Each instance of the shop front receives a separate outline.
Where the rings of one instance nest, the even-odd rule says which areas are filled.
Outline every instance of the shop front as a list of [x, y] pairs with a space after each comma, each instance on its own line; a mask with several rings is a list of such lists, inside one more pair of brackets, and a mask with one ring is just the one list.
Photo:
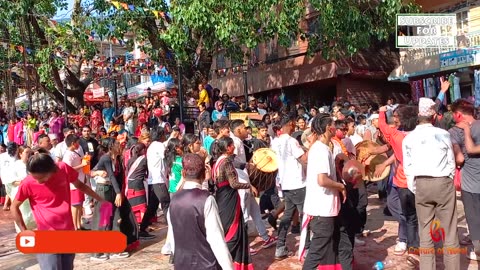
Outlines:
[[438, 94], [440, 90], [440, 78], [442, 77], [450, 82], [450, 88], [444, 103], [451, 103], [460, 98], [465, 98], [475, 102], [476, 107], [480, 107], [480, 49], [476, 48], [463, 48], [457, 50], [440, 52], [428, 55], [424, 58], [418, 57], [418, 53], [414, 53], [414, 49], [405, 53], [403, 57], [411, 59], [403, 61], [402, 65], [391, 73], [389, 80], [409, 82], [411, 87], [411, 98], [415, 103], [421, 97], [435, 98]]

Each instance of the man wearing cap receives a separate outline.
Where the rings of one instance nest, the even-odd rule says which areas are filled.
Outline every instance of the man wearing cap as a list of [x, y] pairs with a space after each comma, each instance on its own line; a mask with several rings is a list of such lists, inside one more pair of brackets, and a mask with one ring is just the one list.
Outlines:
[[248, 107], [246, 109], [247, 112], [258, 112], [257, 107], [257, 105], [256, 98], [252, 96], [248, 97]]
[[265, 101], [264, 99], [260, 97], [257, 102], [257, 110], [260, 115], [263, 115], [267, 114], [267, 104], [266, 106]]
[[445, 269], [460, 269], [460, 259], [459, 252], [448, 252], [447, 250], [458, 250], [456, 198], [456, 194], [453, 179], [455, 171], [455, 161], [452, 143], [449, 132], [433, 126], [435, 115], [435, 102], [428, 98], [420, 98], [419, 103], [418, 124], [416, 128], [405, 137], [402, 144], [404, 171], [409, 189], [415, 194], [415, 206], [418, 219], [420, 243], [419, 251], [420, 255], [420, 269], [436, 269], [434, 240], [431, 230], [434, 217], [440, 221], [440, 226], [444, 232], [442, 236], [444, 253], [443, 254]]

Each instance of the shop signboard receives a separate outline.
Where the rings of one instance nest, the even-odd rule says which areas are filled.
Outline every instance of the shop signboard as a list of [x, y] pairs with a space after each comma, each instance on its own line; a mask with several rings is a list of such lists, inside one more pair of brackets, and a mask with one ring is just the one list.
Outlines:
[[480, 65], [480, 49], [458, 49], [460, 50], [452, 51], [448, 52], [439, 54], [440, 66], [440, 71], [449, 70], [453, 70], [467, 67], [471, 66]]

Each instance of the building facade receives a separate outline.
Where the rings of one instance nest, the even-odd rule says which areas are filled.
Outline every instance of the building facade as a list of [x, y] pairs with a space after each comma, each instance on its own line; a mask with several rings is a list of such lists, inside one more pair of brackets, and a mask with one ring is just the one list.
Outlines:
[[[409, 87], [406, 83], [390, 82], [386, 79], [392, 70], [399, 65], [399, 59], [398, 50], [394, 48], [394, 41], [373, 44], [371, 48], [362, 51], [352, 57], [334, 61], [328, 61], [322, 58], [320, 52], [312, 56], [307, 55], [308, 42], [293, 37], [290, 48], [282, 48], [273, 40], [266, 44], [262, 44], [252, 51], [250, 62], [246, 71], [246, 83], [249, 95], [262, 96], [269, 98], [284, 92], [288, 99], [295, 103], [302, 103], [309, 106], [330, 105], [336, 97], [343, 97], [355, 104], [367, 103], [371, 102], [384, 103], [388, 97], [394, 96], [397, 100], [406, 101], [409, 97]], [[222, 94], [225, 93], [242, 98], [244, 94], [244, 80], [242, 64], [234, 63], [219, 53], [213, 60], [211, 76], [209, 82], [212, 86], [220, 89]], [[307, 30], [315, 31], [317, 14], [310, 8], [300, 26]]]
[[[409, 83], [414, 100], [422, 96], [433, 97], [438, 94], [439, 88], [439, 77], [444, 77], [452, 82], [452, 87], [447, 98], [447, 102], [451, 102], [459, 98], [467, 98], [475, 101], [475, 96], [480, 97], [480, 0], [456, 0], [415, 0], [422, 8], [422, 12], [436, 14], [456, 14], [457, 31], [456, 42], [456, 46], [452, 47], [413, 49], [400, 49], [400, 65], [392, 71], [389, 77], [389, 81], [401, 81]], [[480, 106], [478, 99], [475, 102], [477, 107]], [[476, 85], [475, 81], [479, 81]]]

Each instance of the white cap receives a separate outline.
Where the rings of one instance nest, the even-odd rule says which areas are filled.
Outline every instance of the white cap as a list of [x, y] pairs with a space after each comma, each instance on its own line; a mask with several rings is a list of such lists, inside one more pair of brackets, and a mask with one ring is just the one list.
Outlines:
[[434, 107], [435, 103], [432, 99], [423, 97], [419, 99], [419, 111], [418, 115], [420, 116], [424, 116], [429, 117], [435, 115], [435, 111]]
[[379, 114], [373, 114], [367, 119], [371, 120], [378, 119], [379, 118]]

